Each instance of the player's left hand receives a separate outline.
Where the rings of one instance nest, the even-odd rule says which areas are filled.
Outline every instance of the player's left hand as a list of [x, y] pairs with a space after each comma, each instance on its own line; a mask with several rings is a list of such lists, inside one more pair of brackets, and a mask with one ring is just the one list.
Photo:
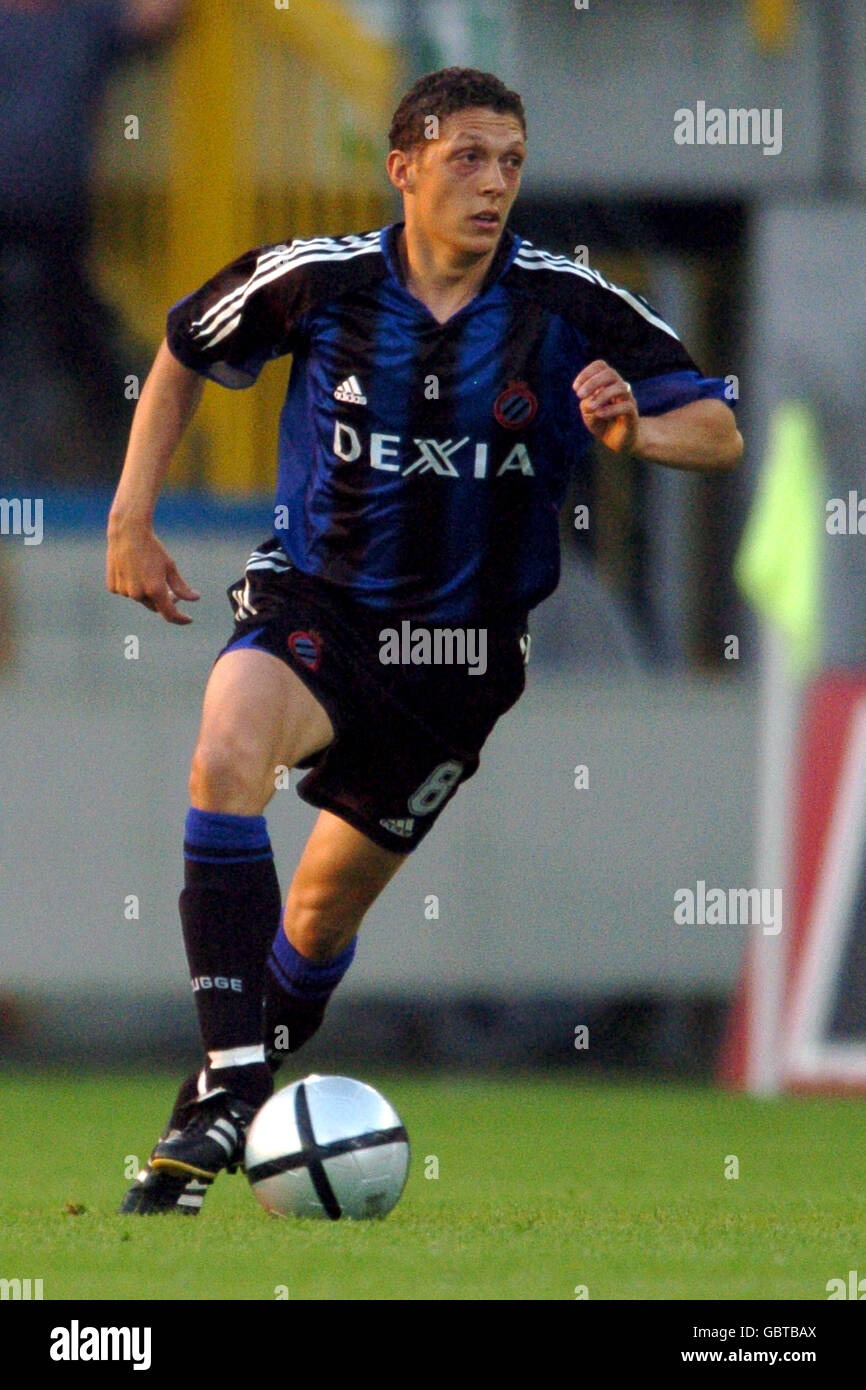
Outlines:
[[582, 419], [590, 433], [613, 452], [628, 456], [634, 451], [640, 418], [630, 385], [607, 363], [599, 359], [584, 367], [573, 382], [573, 388], [579, 400]]

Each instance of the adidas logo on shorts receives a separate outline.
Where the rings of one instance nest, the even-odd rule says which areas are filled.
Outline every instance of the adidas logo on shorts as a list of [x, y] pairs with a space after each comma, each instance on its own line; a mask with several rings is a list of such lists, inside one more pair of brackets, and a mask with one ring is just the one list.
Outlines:
[[367, 399], [356, 376], [352, 375], [340, 384], [334, 391], [334, 398], [338, 401], [361, 405], [367, 405]]
[[397, 835], [406, 838], [411, 836], [413, 832], [415, 821], [413, 817], [397, 819], [381, 819], [380, 824], [385, 828]]

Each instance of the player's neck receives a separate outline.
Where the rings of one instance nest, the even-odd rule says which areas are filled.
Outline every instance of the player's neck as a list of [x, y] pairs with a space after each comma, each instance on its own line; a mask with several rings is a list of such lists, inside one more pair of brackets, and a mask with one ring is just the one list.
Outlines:
[[496, 250], [496, 245], [480, 259], [474, 259], [468, 264], [458, 262], [449, 248], [437, 246], [407, 224], [398, 238], [398, 251], [407, 290], [423, 303], [440, 323], [444, 323], [468, 303], [480, 290]]

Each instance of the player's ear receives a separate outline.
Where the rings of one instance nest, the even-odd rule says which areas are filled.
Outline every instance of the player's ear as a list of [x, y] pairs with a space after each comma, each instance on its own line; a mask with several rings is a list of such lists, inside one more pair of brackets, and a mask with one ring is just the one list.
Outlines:
[[402, 193], [415, 191], [415, 162], [411, 154], [395, 149], [390, 152], [386, 160], [386, 168], [389, 179], [394, 187]]

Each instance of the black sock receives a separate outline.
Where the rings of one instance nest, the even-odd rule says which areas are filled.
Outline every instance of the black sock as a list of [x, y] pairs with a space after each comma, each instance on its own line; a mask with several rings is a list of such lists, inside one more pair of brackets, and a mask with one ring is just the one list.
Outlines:
[[200, 1069], [187, 1076], [179, 1088], [169, 1120], [166, 1127], [166, 1133], [175, 1129], [182, 1130], [189, 1118], [189, 1108], [196, 1100], [198, 1093], [198, 1084], [201, 1073]]
[[206, 1078], [208, 1092], [222, 1088], [253, 1105], [260, 1105], [272, 1091], [272, 1079], [265, 1060], [262, 1038], [262, 997], [267, 951], [281, 912], [281, 896], [264, 817], [205, 812], [190, 807], [186, 821], [184, 846], [185, 886], [180, 895], [179, 906], [202, 1038], [207, 1055]]

